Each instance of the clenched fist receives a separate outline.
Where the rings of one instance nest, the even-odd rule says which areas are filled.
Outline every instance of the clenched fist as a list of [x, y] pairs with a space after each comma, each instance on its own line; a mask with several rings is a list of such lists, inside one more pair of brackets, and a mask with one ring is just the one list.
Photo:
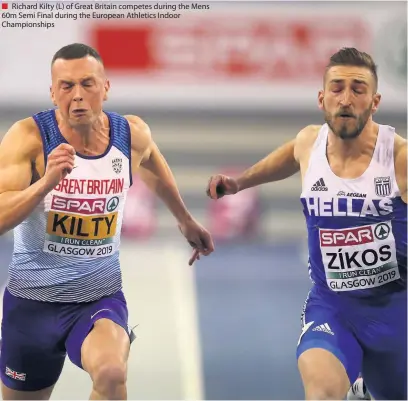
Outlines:
[[75, 149], [70, 145], [64, 143], [55, 148], [49, 155], [47, 159], [47, 164], [45, 173], [43, 178], [46, 182], [46, 186], [50, 191], [59, 184], [61, 180], [71, 173], [74, 167], [75, 155]]
[[206, 192], [208, 196], [212, 199], [217, 199], [221, 198], [225, 195], [229, 195], [236, 194], [239, 189], [237, 181], [231, 177], [220, 175], [211, 176], [209, 180]]

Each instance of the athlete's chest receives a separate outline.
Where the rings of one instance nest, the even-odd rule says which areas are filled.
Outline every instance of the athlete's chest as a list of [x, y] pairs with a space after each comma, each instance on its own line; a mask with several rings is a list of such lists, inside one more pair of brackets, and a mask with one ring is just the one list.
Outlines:
[[393, 210], [393, 199], [397, 193], [395, 186], [395, 179], [388, 169], [379, 166], [366, 170], [358, 179], [343, 179], [335, 175], [332, 171], [327, 168], [320, 168], [316, 167], [311, 168], [304, 180], [301, 198], [306, 216], [315, 217], [353, 217], [378, 218], [392, 214]]
[[372, 151], [370, 155], [366, 154], [362, 155], [357, 159], [347, 159], [345, 160], [339, 157], [328, 152], [327, 155], [327, 163], [332, 173], [336, 176], [342, 179], [346, 179], [352, 180], [362, 176], [370, 166], [372, 162]]
[[105, 156], [93, 159], [75, 156], [75, 165], [72, 173], [66, 176], [45, 198], [44, 203], [45, 209], [48, 213], [48, 223], [56, 227], [58, 222], [62, 230], [66, 229], [67, 221], [70, 220], [70, 224], [78, 226], [77, 231], [83, 226], [101, 226], [100, 220], [109, 222], [117, 220], [119, 211], [123, 209], [127, 191], [130, 185], [129, 160], [117, 148], [113, 148]]
[[74, 170], [68, 175], [54, 188], [53, 192], [60, 192], [69, 195], [109, 195], [113, 193], [119, 193], [127, 190], [129, 186], [129, 160], [121, 152], [114, 148], [108, 154], [100, 158], [87, 158], [75, 156]]

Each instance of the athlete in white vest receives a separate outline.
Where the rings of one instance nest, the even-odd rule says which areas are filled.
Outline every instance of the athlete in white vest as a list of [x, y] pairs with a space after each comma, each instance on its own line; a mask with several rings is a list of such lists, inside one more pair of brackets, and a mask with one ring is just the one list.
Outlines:
[[127, 192], [132, 183], [132, 175], [139, 174], [148, 187], [164, 201], [178, 223], [180, 230], [194, 249], [190, 264], [203, 255], [209, 255], [214, 248], [210, 234], [190, 215], [181, 198], [171, 171], [152, 138], [147, 124], [136, 116], [124, 116], [101, 109], [110, 89], [100, 55], [94, 49], [82, 44], [71, 44], [60, 49], [53, 58], [51, 68], [52, 76], [51, 97], [56, 108], [40, 112], [13, 125], [0, 145], [0, 235], [14, 228], [14, 251], [9, 271], [10, 275], [3, 301], [2, 340], [0, 363], [3, 399], [49, 399], [60, 374], [67, 354], [73, 363], [88, 372], [93, 382], [91, 399], [126, 399], [127, 362], [130, 344], [135, 336], [128, 328], [128, 312], [124, 295], [119, 260], [120, 235]]
[[370, 56], [353, 48], [344, 48], [332, 56], [324, 74], [324, 89], [318, 93], [319, 107], [324, 113], [325, 124], [321, 126], [308, 126], [301, 130], [295, 139], [285, 144], [236, 178], [219, 175], [211, 177], [206, 193], [214, 199], [266, 183], [284, 179], [300, 171], [302, 180], [301, 198], [308, 234], [309, 258], [309, 272], [313, 284], [305, 304], [302, 316], [303, 325], [297, 348], [298, 364], [307, 399], [344, 399], [361, 372], [368, 390], [374, 399], [407, 399], [407, 155], [406, 140], [397, 134], [392, 127], [374, 122], [372, 117], [379, 107], [381, 97], [377, 90], [378, 79], [376, 66]]

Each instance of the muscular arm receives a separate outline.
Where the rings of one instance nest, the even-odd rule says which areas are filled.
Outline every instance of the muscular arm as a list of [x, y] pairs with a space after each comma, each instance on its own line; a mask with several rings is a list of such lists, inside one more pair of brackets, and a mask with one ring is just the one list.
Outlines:
[[286, 143], [275, 150], [263, 159], [245, 171], [241, 176], [237, 178], [238, 189], [239, 191], [266, 183], [285, 179], [297, 173], [300, 169], [302, 160], [307, 149], [308, 142], [315, 139], [317, 130], [316, 126], [308, 126], [299, 132], [296, 138]]
[[404, 202], [407, 203], [407, 190], [408, 192], [407, 185], [407, 141], [400, 137], [401, 136], [396, 136], [395, 145], [395, 168], [396, 178], [399, 189], [401, 193], [401, 197]]
[[32, 176], [32, 167], [41, 149], [41, 141], [35, 131], [35, 126], [33, 122], [28, 119], [16, 123], [12, 126], [5, 136], [0, 146], [0, 235], [12, 229], [23, 221], [43, 199], [46, 193], [43, 183], [39, 180], [31, 186]]
[[163, 201], [179, 223], [184, 222], [192, 217], [185, 206], [177, 187], [175, 179], [168, 164], [155, 143], [152, 138], [149, 127], [140, 119], [134, 116], [126, 116], [131, 125], [132, 151], [132, 160], [140, 159], [140, 165], [136, 162], [132, 168], [132, 172], [137, 172], [149, 189], [153, 192]]

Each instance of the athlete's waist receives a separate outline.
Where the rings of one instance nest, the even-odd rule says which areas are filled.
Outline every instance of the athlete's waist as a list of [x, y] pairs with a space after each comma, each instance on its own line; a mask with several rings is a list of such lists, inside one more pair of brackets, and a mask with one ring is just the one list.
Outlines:
[[406, 302], [407, 298], [407, 289], [406, 282], [403, 280], [394, 281], [383, 285], [379, 287], [358, 289], [351, 291], [336, 291], [329, 287], [325, 279], [321, 280], [318, 278], [314, 277], [312, 272], [313, 287], [312, 285], [311, 293], [321, 298], [333, 303], [349, 307], [353, 307], [353, 305], [370, 307], [378, 305], [378, 306], [382, 306], [391, 302]]
[[72, 285], [76, 282], [88, 282], [92, 285], [116, 276], [120, 273], [120, 269], [119, 252], [109, 256], [98, 258], [84, 258], [62, 257], [40, 251], [28, 254], [14, 253], [9, 268], [10, 279], [16, 281], [21, 288], [34, 288], [46, 286], [63, 285]]
[[111, 294], [116, 291], [122, 289], [122, 277], [119, 264], [117, 264], [108, 269], [104, 268], [79, 275], [75, 272], [59, 271], [54, 270], [46, 271], [25, 270], [25, 271], [11, 270], [7, 286], [9, 290], [13, 295], [28, 299], [50, 302], [89, 302]]
[[59, 269], [73, 269], [77, 268], [83, 270], [89, 270], [89, 268], [93, 266], [106, 264], [107, 262], [111, 263], [119, 262], [119, 247], [117, 243], [111, 246], [115, 249], [109, 254], [105, 255], [96, 255], [99, 257], [92, 257], [92, 254], [73, 252], [66, 254], [54, 254], [46, 252], [41, 248], [23, 250], [15, 245], [10, 264], [10, 269], [40, 270]]
[[120, 276], [115, 280], [109, 280], [108, 284], [105, 280], [105, 286], [87, 286], [89, 285], [70, 287], [65, 285], [59, 286], [50, 286], [34, 288], [21, 288], [14, 280], [9, 280], [7, 287], [8, 291], [14, 296], [35, 301], [58, 303], [79, 303], [92, 302], [113, 294], [121, 290], [122, 290], [122, 280]]

